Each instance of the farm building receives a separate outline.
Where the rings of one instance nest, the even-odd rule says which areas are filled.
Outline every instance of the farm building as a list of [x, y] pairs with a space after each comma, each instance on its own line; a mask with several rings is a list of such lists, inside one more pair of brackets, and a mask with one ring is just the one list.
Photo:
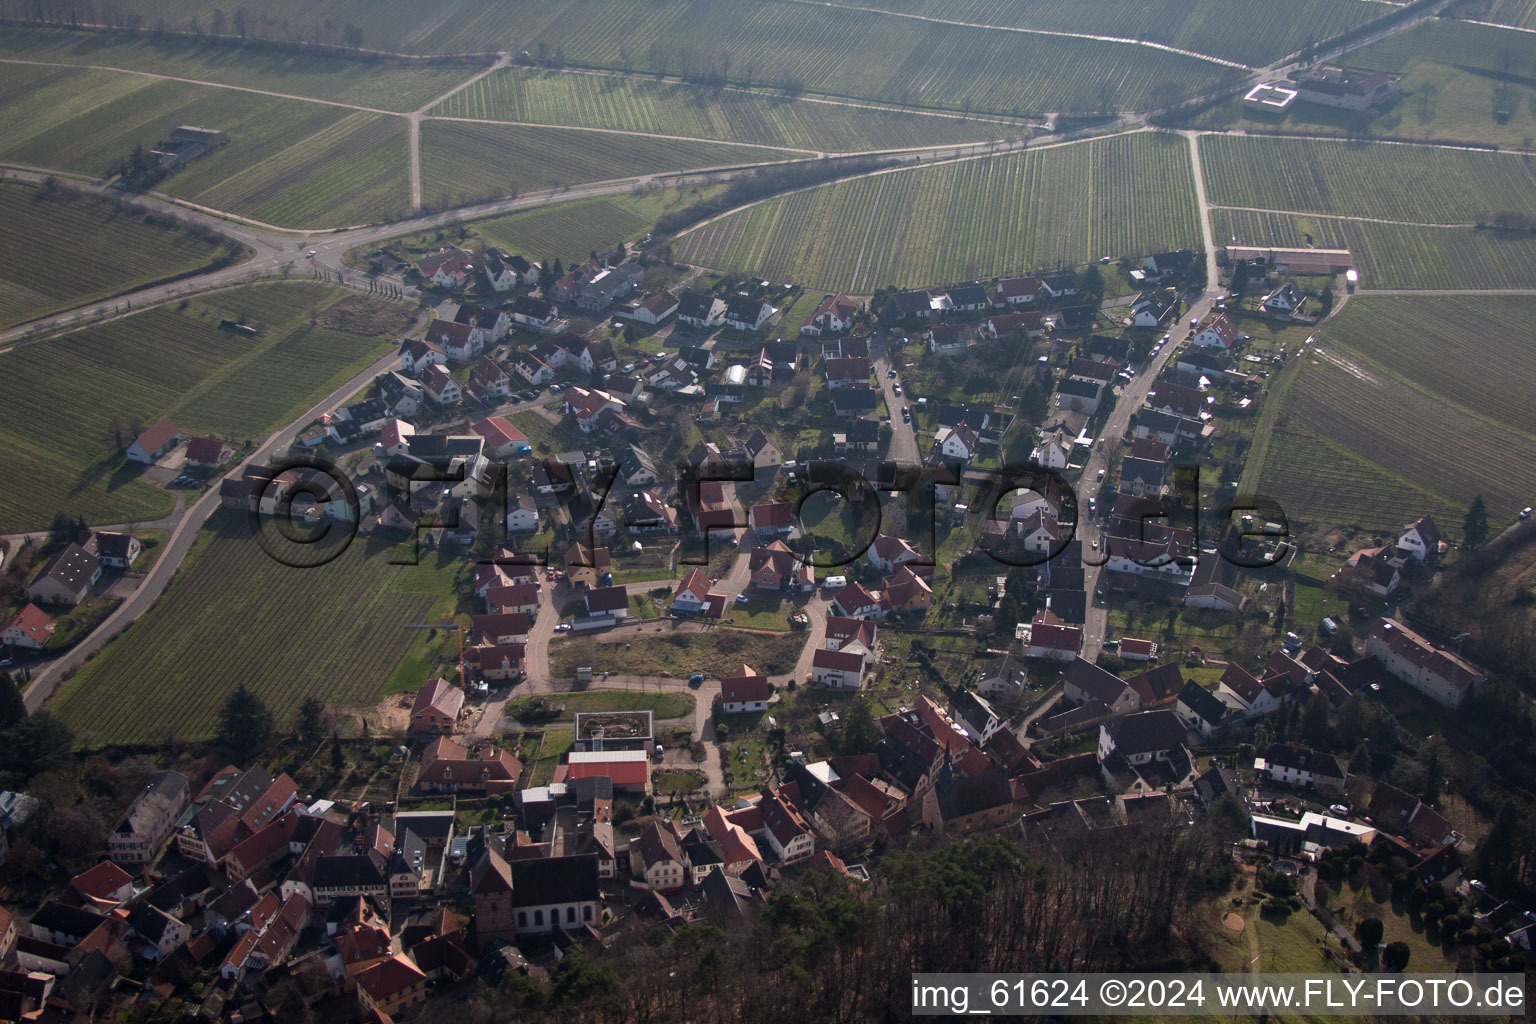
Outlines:
[[179, 442], [181, 435], [180, 430], [168, 416], [142, 432], [126, 450], [125, 456], [128, 460], [145, 464], [152, 464]]
[[1225, 247], [1227, 258], [1232, 261], [1248, 260], [1280, 272], [1304, 276], [1327, 275], [1341, 273], [1352, 267], [1354, 262], [1350, 249], [1336, 249], [1282, 248], [1233, 244]]

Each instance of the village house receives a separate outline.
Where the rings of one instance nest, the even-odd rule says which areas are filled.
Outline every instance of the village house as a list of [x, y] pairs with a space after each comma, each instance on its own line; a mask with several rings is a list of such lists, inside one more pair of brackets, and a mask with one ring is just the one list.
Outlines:
[[475, 325], [437, 319], [428, 328], [424, 336], [425, 342], [442, 350], [450, 362], [464, 363], [483, 353], [487, 333]]
[[464, 704], [464, 693], [441, 676], [419, 688], [416, 694], [409, 717], [409, 731], [416, 736], [439, 736], [450, 735], [456, 731], [458, 719]]
[[1288, 743], [1272, 743], [1260, 757], [1255, 759], [1254, 767], [1256, 772], [1268, 775], [1271, 781], [1293, 785], [1302, 788], [1313, 788], [1330, 793], [1342, 792], [1347, 776], [1338, 759], [1331, 755]]
[[826, 360], [824, 369], [827, 389], [839, 389], [868, 383], [870, 374], [870, 361], [865, 357], [847, 357]]
[[859, 311], [859, 306], [844, 293], [826, 295], [811, 316], [799, 330], [802, 335], [818, 337], [824, 334], [838, 334], [848, 331], [853, 325], [854, 318]]
[[494, 344], [504, 339], [511, 329], [512, 319], [506, 311], [474, 303], [467, 302], [460, 305], [455, 315], [455, 323], [472, 326], [483, 332], [483, 343]]
[[727, 302], [724, 317], [725, 326], [744, 333], [755, 332], [777, 312], [776, 308], [765, 302], [740, 296], [734, 296]]
[[1075, 656], [1062, 676], [1064, 697], [1080, 705], [1086, 705], [1096, 701], [1104, 704], [1106, 715], [1125, 715], [1139, 710], [1140, 704], [1138, 695], [1125, 681], [1097, 665]]
[[661, 500], [659, 496], [649, 491], [636, 491], [627, 498], [623, 510], [625, 528], [632, 533], [644, 534], [657, 533], [674, 534], [678, 532], [678, 510]]
[[135, 866], [151, 862], [174, 828], [191, 797], [191, 782], [179, 772], [163, 770], [155, 773], [130, 806], [124, 818], [107, 839], [107, 850], [112, 863]]
[[213, 470], [223, 463], [232, 450], [221, 440], [211, 437], [193, 437], [187, 441], [186, 465], [191, 468]]
[[1379, 618], [1372, 623], [1367, 634], [1366, 653], [1379, 660], [1389, 674], [1447, 707], [1460, 707], [1468, 694], [1481, 686], [1488, 678], [1483, 671], [1458, 655], [1440, 648], [1396, 619]]
[[726, 306], [725, 302], [716, 296], [685, 291], [678, 300], [677, 318], [679, 322], [701, 329], [709, 329], [720, 326], [724, 321]]
[[489, 247], [481, 254], [480, 265], [490, 287], [497, 292], [507, 292], [520, 285], [531, 285], [537, 282], [540, 265], [529, 261], [519, 254], [509, 254], [499, 247]]
[[1356, 588], [1381, 598], [1388, 598], [1402, 586], [1403, 581], [1399, 566], [1402, 562], [1384, 547], [1374, 547], [1360, 550], [1352, 554], [1333, 577], [1339, 585]]
[[1186, 747], [1187, 729], [1171, 710], [1161, 709], [1111, 718], [1100, 725], [1097, 756], [1106, 785], [1114, 792], [1156, 792], [1168, 784], [1180, 786], [1192, 773], [1196, 763]]
[[721, 679], [721, 713], [726, 714], [748, 713], [766, 711], [773, 694], [773, 688], [767, 677], [759, 674], [748, 665], [742, 664], [737, 674]]
[[418, 261], [415, 268], [423, 282], [440, 288], [453, 289], [463, 287], [473, 272], [473, 263], [471, 255], [462, 249], [448, 247], [427, 255]]
[[1043, 609], [1036, 613], [1027, 628], [1023, 629], [1026, 656], [1069, 662], [1077, 659], [1082, 641], [1082, 629], [1064, 624], [1060, 618], [1048, 610]]
[[513, 456], [531, 454], [532, 448], [525, 434], [503, 416], [492, 416], [473, 422], [470, 428], [473, 433], [484, 439], [485, 451], [490, 457], [501, 459]]
[[0, 647], [8, 646], [32, 650], [40, 650], [47, 644], [57, 626], [54, 619], [35, 605], [29, 603], [13, 616], [0, 631]]
[[632, 320], [651, 325], [658, 325], [681, 309], [681, 300], [669, 291], [664, 290], [654, 294], [635, 304], [631, 309], [629, 315]]
[[1028, 690], [1029, 678], [1026, 666], [1011, 655], [1003, 654], [992, 659], [983, 666], [977, 678], [976, 689], [980, 695], [995, 703], [1006, 704], [1017, 704]]
[[934, 434], [934, 451], [946, 458], [961, 461], [968, 461], [974, 457], [981, 442], [976, 432], [963, 423], [955, 427], [940, 427]]
[[425, 748], [415, 782], [416, 789], [423, 793], [452, 793], [469, 796], [496, 796], [515, 791], [523, 767], [511, 754], [494, 746], [485, 746], [477, 754], [445, 735], [440, 735]]
[[421, 378], [424, 389], [428, 397], [440, 407], [449, 407], [457, 405], [462, 401], [462, 391], [456, 380], [442, 367], [435, 364], [428, 364], [423, 370]]
[[844, 649], [819, 648], [812, 655], [812, 681], [825, 688], [842, 691], [857, 691], [861, 689], [864, 676], [870, 660], [868, 655], [861, 645], [852, 642]]
[[1097, 410], [1101, 399], [1102, 388], [1097, 382], [1068, 378], [1058, 382], [1055, 405], [1058, 410], [1077, 412], [1091, 417]]
[[438, 346], [419, 340], [410, 340], [402, 343], [400, 347], [400, 358], [401, 372], [417, 377], [427, 365], [445, 366], [448, 360], [446, 352]]
[[1262, 301], [1261, 308], [1269, 314], [1288, 318], [1300, 313], [1305, 301], [1305, 294], [1291, 281], [1287, 281], [1271, 291]]
[[1176, 319], [1179, 305], [1177, 292], [1171, 288], [1143, 292], [1132, 306], [1131, 326], [1146, 328], [1163, 328]]
[[1199, 735], [1202, 740], [1208, 741], [1234, 719], [1235, 710], [1210, 691], [1189, 680], [1180, 692], [1173, 711], [1190, 731]]
[[531, 351], [520, 351], [513, 357], [512, 366], [515, 371], [530, 384], [536, 387], [544, 385], [554, 380], [555, 370]]
[[1399, 534], [1396, 544], [1399, 555], [1422, 563], [1432, 561], [1437, 556], [1442, 538], [1441, 532], [1431, 516], [1426, 515], [1405, 527]]
[[858, 582], [850, 582], [848, 585], [837, 591], [833, 599], [833, 608], [837, 615], [848, 618], [883, 618], [886, 613], [886, 609], [879, 597]]
[[1241, 337], [1241, 333], [1231, 319], [1224, 313], [1217, 313], [1197, 326], [1193, 341], [1196, 346], [1230, 350]]

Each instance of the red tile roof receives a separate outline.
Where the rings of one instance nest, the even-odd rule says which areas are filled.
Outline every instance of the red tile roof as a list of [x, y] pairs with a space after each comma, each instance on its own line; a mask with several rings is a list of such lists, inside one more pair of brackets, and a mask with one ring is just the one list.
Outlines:
[[53, 618], [36, 606], [29, 603], [7, 622], [0, 632], [15, 628], [29, 637], [40, 647], [47, 642], [56, 627]]
[[175, 436], [179, 435], [180, 430], [169, 417], [165, 417], [141, 433], [136, 439], [135, 443], [147, 453], [152, 454], [157, 451]]
[[721, 682], [721, 699], [723, 703], [737, 703], [769, 700], [773, 692], [773, 688], [767, 677], [753, 673], [747, 665], [742, 667], [748, 671], [740, 675], [724, 678]]
[[504, 417], [496, 416], [484, 418], [472, 424], [471, 429], [485, 440], [489, 447], [498, 448], [514, 443], [527, 443], [527, 436]]

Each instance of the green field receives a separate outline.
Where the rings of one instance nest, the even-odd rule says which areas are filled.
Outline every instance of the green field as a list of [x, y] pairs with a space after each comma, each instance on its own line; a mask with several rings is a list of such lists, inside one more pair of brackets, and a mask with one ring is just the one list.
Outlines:
[[[421, 53], [528, 51], [535, 59], [578, 65], [748, 81], [772, 87], [930, 107], [1012, 114], [1142, 107], [1150, 96], [1200, 90], [1231, 71], [1220, 63], [1136, 45], [1001, 31], [987, 26], [922, 22], [878, 12], [782, 0], [728, 3], [706, 0], [638, 4], [624, 0], [504, 0], [495, 4], [453, 0], [428, 15], [403, 0], [335, 0], [322, 8], [300, 0], [270, 0], [251, 16], [251, 34], [258, 39], [324, 39], [324, 23], [361, 27], [365, 46]], [[1278, 43], [1265, 39], [1256, 25], [1238, 20], [1220, 27], [1218, 5], [1206, 0], [1210, 24], [1223, 36], [1259, 53], [1283, 51], [1291, 39], [1311, 34], [1313, 12], [1340, 9], [1343, 22], [1380, 8], [1331, 0], [1264, 14], [1263, 26], [1281, 26]], [[185, 28], [194, 12], [206, 27], [218, 5], [206, 0], [133, 0], [131, 7], [151, 24], [163, 17], [168, 27]], [[1113, 22], [1129, 4], [1123, 1], [1107, 16], [1088, 15], [1100, 31], [1126, 35]]]
[[231, 142], [165, 179], [158, 188], [170, 194], [259, 219], [280, 221], [289, 227], [338, 226], [400, 217], [408, 207], [406, 125], [400, 117], [351, 111], [344, 108], [106, 71], [0, 65], [0, 112], [9, 128], [0, 142], [0, 160], [99, 176], [114, 168], [139, 144], [152, 148], [177, 123], [216, 127], [230, 135]]
[[421, 130], [423, 198], [428, 205], [442, 208], [534, 190], [622, 178], [651, 172], [755, 163], [796, 158], [795, 152], [706, 142], [692, 142], [607, 132], [431, 120], [424, 122]]
[[1529, 28], [1536, 28], [1536, 0], [1492, 0], [1490, 8], [1481, 20], [1487, 20], [1502, 24], [1514, 25]]
[[611, 75], [504, 69], [485, 77], [433, 109], [436, 115], [616, 129], [643, 129], [664, 134], [834, 152], [927, 145], [1025, 136], [1029, 125], [1008, 119], [982, 119], [904, 113], [786, 96]]
[[1444, 524], [1458, 523], [1473, 494], [1484, 493], [1493, 519], [1510, 516], [1536, 493], [1535, 419], [1523, 390], [1534, 358], [1523, 343], [1529, 304], [1514, 298], [1415, 298], [1359, 296], [1323, 328], [1316, 351], [1289, 366], [1272, 389], [1243, 484], [1277, 499], [1294, 520], [1392, 530], [1428, 511]]
[[388, 111], [409, 112], [436, 98], [482, 69], [488, 62], [424, 64], [362, 59], [350, 60], [342, 56], [204, 42], [190, 37], [138, 37], [37, 26], [9, 26], [0, 44], [0, 58], [124, 69], [352, 104]]
[[1246, 136], [1204, 135], [1199, 140], [1208, 198], [1212, 204], [1285, 211], [1334, 214], [1440, 224], [1464, 224], [1501, 211], [1526, 211], [1536, 207], [1536, 158], [1501, 153], [1460, 151], [1419, 146]]
[[273, 561], [246, 531], [243, 520], [222, 513], [215, 518], [156, 605], [62, 686], [49, 708], [74, 728], [84, 746], [203, 739], [213, 734], [221, 701], [241, 682], [268, 702], [279, 722], [288, 720], [304, 698], [312, 694], [336, 705], [372, 704], [397, 664], [429, 641], [425, 633], [400, 628], [409, 623], [431, 621], [454, 610], [452, 578], [467, 562], [427, 556], [416, 566], [391, 565], [384, 544], [359, 538], [334, 561], [317, 568], [297, 569]]
[[1536, 287], [1536, 235], [1467, 228], [1429, 228], [1363, 222], [1324, 217], [1303, 217], [1218, 209], [1213, 211], [1213, 230], [1219, 243], [1234, 239], [1240, 244], [1303, 246], [1309, 234], [1314, 245], [1325, 248], [1347, 248], [1353, 253], [1364, 289], [1437, 289], [1450, 288], [1495, 289]]
[[[0, 532], [43, 527], [60, 511], [98, 523], [157, 518], [171, 511], [172, 495], [141, 480], [138, 468], [129, 468], [107, 434], [112, 417], [146, 426], [169, 414], [187, 436], [209, 432], [237, 441], [260, 436], [292, 419], [388, 349], [388, 340], [310, 327], [308, 317], [329, 305], [340, 293], [312, 283], [257, 285], [214, 293], [181, 307], [163, 306], [0, 354], [0, 371], [7, 383], [7, 401], [0, 404], [0, 478], [8, 482], [0, 497]], [[256, 338], [218, 329], [220, 319], [242, 317], [262, 330]]]
[[867, 293], [881, 286], [913, 286], [1087, 263], [1105, 254], [1115, 257], [1167, 250], [1201, 242], [1186, 141], [1175, 136], [1137, 133], [1050, 149], [879, 174], [799, 192], [721, 218], [679, 238], [678, 257], [693, 264], [752, 273], [774, 280], [794, 280], [812, 288]]
[[52, 193], [27, 185], [12, 183], [0, 186], [0, 221], [6, 228], [0, 239], [0, 328], [125, 291], [209, 264], [221, 248], [220, 242], [115, 206], [109, 202], [60, 190]]

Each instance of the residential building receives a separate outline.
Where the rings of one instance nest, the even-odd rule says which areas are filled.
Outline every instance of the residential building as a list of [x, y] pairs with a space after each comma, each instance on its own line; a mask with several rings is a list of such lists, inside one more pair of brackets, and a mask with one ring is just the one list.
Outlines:
[[180, 441], [181, 431], [168, 416], [161, 419], [138, 435], [125, 451], [125, 459], [147, 465], [152, 464], [169, 451]]
[[170, 835], [191, 797], [191, 784], [187, 777], [178, 772], [163, 769], [152, 775], [145, 788], [135, 799], [124, 818], [107, 840], [108, 855], [114, 863], [135, 866], [150, 862]]
[[1257, 772], [1268, 775], [1271, 780], [1304, 788], [1309, 787], [1332, 793], [1342, 792], [1347, 776], [1339, 760], [1332, 755], [1285, 743], [1272, 743], [1261, 757], [1255, 759], [1254, 767]]
[[1487, 676], [1482, 670], [1460, 656], [1439, 647], [1398, 620], [1382, 618], [1372, 623], [1367, 634], [1366, 652], [1380, 661], [1389, 674], [1445, 706], [1460, 707], [1467, 695], [1486, 682]]

